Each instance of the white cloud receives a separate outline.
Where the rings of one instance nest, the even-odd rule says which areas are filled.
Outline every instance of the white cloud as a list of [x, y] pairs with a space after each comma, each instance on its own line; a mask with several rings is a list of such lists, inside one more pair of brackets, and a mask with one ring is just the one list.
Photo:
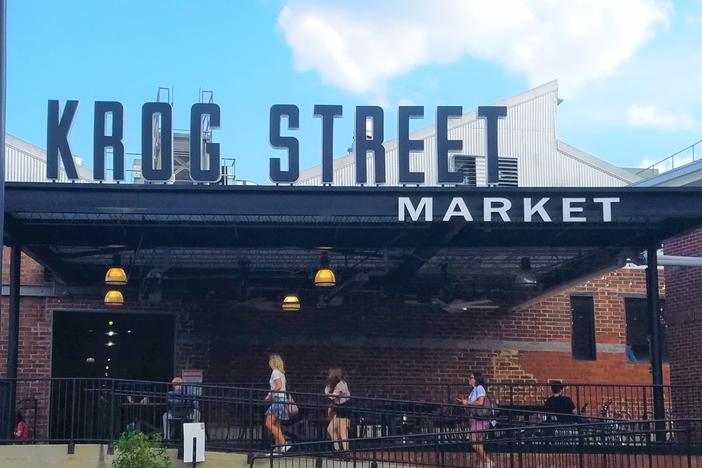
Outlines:
[[382, 2], [359, 0], [353, 2], [302, 0], [288, 0], [277, 20], [293, 53], [296, 70], [317, 70], [325, 82], [356, 93], [382, 95], [389, 80], [424, 65], [452, 63], [466, 56], [498, 62], [510, 70], [525, 75], [533, 86], [558, 77], [562, 89], [573, 91], [588, 82], [612, 73], [654, 34], [658, 26], [667, 24], [672, 9], [668, 0], [505, 0], [499, 1], [433, 0], [389, 0]]
[[627, 111], [627, 124], [632, 127], [639, 128], [650, 128], [667, 131], [681, 131], [694, 130], [696, 126], [694, 119], [688, 114], [682, 111], [674, 112], [659, 109], [656, 105], [631, 105]]

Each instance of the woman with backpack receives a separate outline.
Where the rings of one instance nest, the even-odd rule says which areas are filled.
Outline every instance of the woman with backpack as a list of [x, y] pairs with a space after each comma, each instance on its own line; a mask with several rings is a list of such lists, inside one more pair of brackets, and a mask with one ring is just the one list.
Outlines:
[[491, 400], [486, 391], [486, 382], [481, 372], [472, 372], [469, 377], [468, 382], [471, 387], [471, 391], [467, 399], [458, 398], [458, 401], [464, 405], [469, 405], [469, 437], [476, 453], [486, 468], [494, 467], [494, 463], [486, 454], [483, 444], [484, 432], [490, 429], [490, 414], [481, 414], [491, 411], [487, 408], [480, 407], [492, 407]]

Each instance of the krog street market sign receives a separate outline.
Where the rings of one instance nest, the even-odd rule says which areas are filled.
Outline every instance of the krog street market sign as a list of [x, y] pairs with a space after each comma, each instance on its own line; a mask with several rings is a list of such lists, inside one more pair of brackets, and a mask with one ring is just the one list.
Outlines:
[[[552, 222], [577, 223], [591, 221], [612, 222], [612, 206], [620, 201], [619, 197], [595, 197], [509, 199], [497, 197], [483, 197], [478, 206], [470, 207], [463, 197], [453, 197], [445, 210], [435, 206], [432, 197], [397, 197], [398, 221], [449, 221], [459, 217], [468, 222]], [[167, 181], [173, 178], [172, 105], [162, 102], [147, 102], [142, 106], [141, 131], [142, 176], [147, 181]], [[96, 101], [94, 107], [93, 176], [96, 181], [105, 180], [105, 150], [111, 147], [113, 160], [113, 180], [124, 181], [124, 151], [123, 136], [124, 112], [122, 103], [114, 101]], [[380, 106], [356, 106], [355, 111], [355, 156], [356, 183], [367, 184], [366, 161], [369, 152], [373, 153], [375, 184], [385, 183], [384, 112]], [[196, 103], [190, 109], [190, 176], [194, 182], [217, 182], [221, 176], [219, 143], [203, 141], [203, 116], [209, 117], [210, 128], [220, 128], [221, 108], [215, 103]], [[59, 179], [59, 157], [68, 179], [79, 179], [69, 142], [69, 134], [78, 106], [78, 101], [69, 99], [60, 113], [59, 100], [49, 100], [48, 105], [47, 132], [47, 179]], [[296, 137], [281, 135], [281, 122], [286, 117], [289, 130], [299, 129], [299, 108], [294, 105], [275, 104], [270, 109], [269, 141], [272, 147], [287, 150], [287, 170], [283, 170], [280, 158], [270, 158], [270, 179], [276, 183], [294, 183], [299, 178], [299, 142]], [[436, 112], [436, 152], [439, 184], [460, 184], [464, 179], [460, 173], [448, 170], [449, 152], [462, 152], [463, 141], [448, 139], [448, 119], [462, 117], [462, 106], [438, 106]], [[400, 106], [398, 110], [398, 169], [400, 184], [423, 184], [424, 172], [410, 171], [410, 152], [424, 151], [424, 141], [410, 139], [409, 119], [424, 116], [423, 106]], [[485, 120], [487, 147], [486, 164], [487, 184], [498, 183], [498, 119], [507, 117], [507, 106], [480, 106], [477, 112], [478, 117]], [[343, 115], [343, 108], [339, 105], [314, 105], [314, 116], [321, 119], [322, 135], [322, 184], [333, 184], [333, 141], [334, 119]], [[154, 157], [154, 141], [160, 142], [158, 163]], [[366, 137], [366, 124], [369, 119], [372, 123], [372, 137]], [[106, 131], [107, 116], [111, 116], [111, 129]], [[208, 164], [203, 165], [203, 145]], [[154, 125], [156, 117], [160, 119], [160, 125]]]
[[[173, 146], [172, 105], [162, 102], [149, 102], [142, 106], [141, 131], [142, 176], [147, 181], [169, 181], [173, 175]], [[96, 101], [94, 107], [93, 178], [99, 181], [105, 179], [105, 150], [111, 147], [113, 160], [113, 180], [124, 181], [124, 146], [123, 139], [124, 109], [119, 101]], [[356, 183], [367, 184], [366, 159], [369, 152], [373, 152], [375, 183], [382, 184], [386, 182], [384, 136], [384, 108], [377, 106], [356, 106], [355, 111], [355, 131]], [[190, 176], [194, 182], [217, 182], [221, 176], [219, 143], [207, 142], [204, 146], [208, 164], [203, 164], [203, 117], [208, 115], [211, 129], [219, 128], [221, 111], [216, 103], [196, 103], [190, 109]], [[58, 100], [49, 100], [48, 105], [47, 132], [47, 178], [53, 180], [59, 179], [58, 162], [60, 157], [68, 179], [77, 180], [78, 176], [69, 142], [69, 134], [78, 106], [78, 100], [68, 100], [60, 113]], [[288, 131], [298, 129], [300, 112], [298, 106], [287, 104], [275, 104], [270, 109], [269, 142], [275, 148], [287, 150], [287, 170], [283, 170], [280, 158], [270, 158], [270, 179], [275, 183], [295, 183], [299, 177], [299, 141], [294, 136], [281, 136], [281, 124], [284, 116], [288, 123]], [[409, 139], [409, 120], [424, 116], [424, 106], [400, 106], [398, 113], [398, 140], [399, 182], [403, 184], [424, 184], [424, 173], [410, 170], [410, 152], [424, 151], [424, 141]], [[463, 175], [449, 170], [448, 160], [449, 152], [462, 151], [462, 140], [448, 140], [448, 120], [463, 116], [462, 106], [438, 106], [436, 113], [436, 150], [439, 183], [453, 184], [462, 182]], [[334, 119], [343, 115], [343, 108], [339, 105], [314, 105], [314, 116], [321, 119], [322, 131], [322, 184], [333, 184], [333, 141]], [[478, 116], [486, 121], [487, 144], [487, 183], [498, 183], [498, 119], [507, 116], [507, 108], [503, 106], [478, 107]], [[159, 164], [154, 157], [155, 118], [160, 118], [160, 133]], [[357, 137], [366, 135], [366, 123], [369, 119], [372, 123], [372, 138]], [[106, 132], [107, 115], [111, 116], [111, 130]]]

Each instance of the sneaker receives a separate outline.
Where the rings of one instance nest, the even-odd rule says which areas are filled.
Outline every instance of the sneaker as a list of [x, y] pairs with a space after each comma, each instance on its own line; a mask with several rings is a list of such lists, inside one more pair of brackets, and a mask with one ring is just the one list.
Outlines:
[[486, 468], [493, 468], [495, 467], [495, 463], [494, 462], [490, 460], [491, 461], [487, 461], [484, 466]]
[[283, 453], [287, 452], [288, 451], [292, 448], [290, 445], [287, 445], [280, 447], [280, 452]]

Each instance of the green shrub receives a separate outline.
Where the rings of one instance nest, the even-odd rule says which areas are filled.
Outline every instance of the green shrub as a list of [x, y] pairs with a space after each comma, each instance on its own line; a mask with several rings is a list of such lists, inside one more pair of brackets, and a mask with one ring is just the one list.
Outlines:
[[162, 440], [160, 434], [145, 435], [143, 432], [128, 432], [122, 434], [120, 438], [115, 445], [116, 456], [112, 465], [113, 468], [171, 468], [171, 462], [166, 453], [165, 448], [161, 445]]

